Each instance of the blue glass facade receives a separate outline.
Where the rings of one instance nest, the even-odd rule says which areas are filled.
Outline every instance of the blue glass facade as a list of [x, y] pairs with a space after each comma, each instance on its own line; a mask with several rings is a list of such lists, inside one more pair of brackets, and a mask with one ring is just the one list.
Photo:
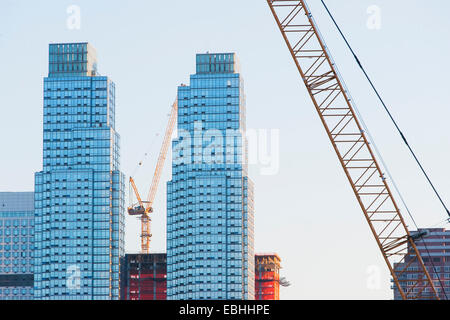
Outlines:
[[124, 253], [124, 176], [120, 171], [120, 138], [115, 129], [115, 84], [107, 77], [97, 75], [96, 68], [97, 64], [95, 50], [87, 43], [71, 43], [67, 44], [50, 44], [49, 49], [49, 74], [44, 81], [43, 170], [35, 174], [35, 278], [34, 293], [35, 299], [93, 300], [119, 299], [119, 260]]
[[[450, 246], [450, 231], [443, 228], [429, 228], [425, 229], [419, 229], [413, 233], [421, 233], [425, 235], [414, 242], [423, 260], [425, 266], [433, 281], [436, 292], [441, 300], [450, 300], [450, 253], [448, 249]], [[421, 292], [421, 300], [434, 300], [435, 296], [430, 288], [424, 288], [425, 283], [421, 283], [417, 286], [417, 280], [421, 278], [423, 274], [414, 254], [414, 251], [408, 243], [408, 252], [403, 261], [394, 264], [394, 270], [398, 275], [398, 279], [404, 292], [408, 292], [418, 294]], [[394, 296], [394, 300], [402, 300], [401, 294], [393, 279], [391, 279]]]
[[173, 142], [172, 180], [167, 184], [167, 291], [168, 299], [225, 299], [229, 300], [254, 299], [253, 205], [253, 186], [247, 175], [247, 151], [245, 135], [245, 99], [242, 79], [238, 71], [238, 65], [235, 53], [213, 54], [208, 53], [196, 55], [196, 74], [190, 76], [190, 86], [181, 85], [178, 89], [178, 136]]
[[33, 245], [34, 239], [33, 235], [34, 229], [34, 196], [33, 192], [0, 192], [0, 300], [33, 300]]

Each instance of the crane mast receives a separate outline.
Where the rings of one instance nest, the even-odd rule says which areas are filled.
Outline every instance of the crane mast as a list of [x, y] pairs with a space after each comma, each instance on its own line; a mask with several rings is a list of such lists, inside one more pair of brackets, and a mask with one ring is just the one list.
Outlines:
[[148, 253], [149, 249], [151, 236], [150, 229], [150, 224], [151, 220], [150, 215], [153, 211], [153, 205], [164, 165], [169, 147], [173, 131], [176, 123], [178, 112], [177, 99], [172, 106], [162, 145], [158, 158], [152, 181], [148, 195], [145, 201], [142, 200], [133, 178], [130, 176], [130, 184], [136, 196], [138, 203], [129, 207], [128, 210], [129, 215], [136, 216], [140, 216], [141, 224], [141, 249], [142, 253]]
[[[401, 214], [387, 181], [373, 152], [348, 91], [327, 48], [308, 7], [305, 0], [267, 0], [269, 6], [309, 94], [360, 206], [402, 298], [407, 299], [439, 298], [429, 273], [415, 244], [416, 234], [411, 234]], [[411, 266], [418, 267], [420, 276], [416, 279], [409, 279], [408, 275]], [[413, 284], [406, 289], [406, 281]], [[404, 260], [404, 265], [395, 265]]]

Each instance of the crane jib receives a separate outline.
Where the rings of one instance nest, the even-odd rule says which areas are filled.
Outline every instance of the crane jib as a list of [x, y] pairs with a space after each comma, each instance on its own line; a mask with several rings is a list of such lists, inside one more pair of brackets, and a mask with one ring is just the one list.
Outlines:
[[[308, 92], [361, 208], [400, 294], [403, 299], [439, 298], [433, 282], [402, 216], [386, 179], [370, 145], [343, 81], [327, 48], [308, 7], [305, 0], [267, 0], [269, 6]], [[407, 274], [411, 265], [418, 266], [420, 276], [416, 279], [408, 279]], [[412, 249], [408, 255], [408, 248]]]

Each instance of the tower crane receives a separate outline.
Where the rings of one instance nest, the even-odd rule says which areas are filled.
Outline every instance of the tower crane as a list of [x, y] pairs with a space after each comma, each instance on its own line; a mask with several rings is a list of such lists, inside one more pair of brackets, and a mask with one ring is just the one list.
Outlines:
[[[305, 0], [267, 0], [268, 4], [323, 125], [360, 206], [367, 222], [402, 298], [406, 299], [439, 298], [433, 282], [414, 241], [421, 235], [410, 232], [401, 213], [368, 139], [368, 134], [348, 91], [313, 18]], [[411, 266], [418, 266], [419, 278], [410, 280], [407, 276]], [[413, 284], [406, 287], [406, 281]], [[403, 260], [404, 264], [395, 265]]]
[[140, 216], [141, 224], [141, 249], [142, 253], [149, 253], [150, 240], [151, 236], [150, 229], [150, 224], [151, 220], [150, 215], [153, 211], [153, 204], [164, 165], [172, 135], [176, 122], [178, 111], [177, 98], [172, 106], [163, 141], [150, 187], [150, 189], [146, 200], [142, 200], [134, 180], [131, 176], [130, 179], [130, 184], [133, 190], [137, 200], [137, 203], [131, 205], [128, 209], [128, 214], [132, 216]]

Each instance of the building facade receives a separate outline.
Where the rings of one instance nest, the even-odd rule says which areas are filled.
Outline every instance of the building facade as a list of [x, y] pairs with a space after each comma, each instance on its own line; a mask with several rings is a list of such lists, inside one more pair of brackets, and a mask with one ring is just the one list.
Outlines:
[[0, 300], [33, 300], [33, 244], [34, 240], [33, 236], [34, 228], [34, 192], [0, 192]]
[[49, 44], [49, 74], [44, 79], [43, 170], [35, 174], [35, 276], [34, 295], [35, 299], [78, 300], [100, 300], [119, 299], [119, 258], [124, 255], [124, 176], [120, 171], [120, 138], [115, 129], [115, 84], [108, 77], [98, 75], [96, 52], [89, 43], [68, 43], [64, 44]]
[[255, 254], [255, 300], [280, 300], [280, 278], [281, 260], [279, 256], [275, 253], [269, 254]]
[[120, 284], [121, 292], [121, 300], [167, 300], [167, 265], [166, 254], [162, 253], [151, 253], [149, 254], [126, 254], [121, 263], [121, 286]]
[[229, 300], [254, 299], [253, 204], [253, 186], [247, 172], [247, 145], [245, 137], [246, 122], [245, 99], [242, 77], [239, 72], [237, 59], [234, 53], [215, 54], [207, 53], [196, 55], [196, 73], [190, 76], [190, 86], [182, 85], [178, 88], [178, 137], [173, 140], [172, 177], [167, 186], [167, 291], [168, 299], [182, 300], [187, 299], [225, 299]]
[[[442, 228], [431, 228], [429, 229], [419, 229], [418, 233], [425, 233], [424, 237], [416, 241], [416, 246], [433, 281], [435, 287], [441, 300], [446, 300], [450, 299], [450, 230], [446, 230]], [[409, 263], [409, 265], [405, 272], [398, 276], [400, 282], [402, 287], [405, 292], [412, 290], [415, 292], [424, 289], [419, 286], [413, 288], [414, 282], [409, 282], [408, 279], [419, 279], [419, 268], [417, 262]], [[408, 254], [405, 258], [404, 262], [395, 264], [394, 271], [403, 270], [413, 258]], [[397, 287], [393, 285], [395, 300], [401, 300], [402, 298]], [[432, 294], [428, 288], [425, 288], [422, 295], [425, 299]], [[413, 252], [411, 249], [407, 251]]]

